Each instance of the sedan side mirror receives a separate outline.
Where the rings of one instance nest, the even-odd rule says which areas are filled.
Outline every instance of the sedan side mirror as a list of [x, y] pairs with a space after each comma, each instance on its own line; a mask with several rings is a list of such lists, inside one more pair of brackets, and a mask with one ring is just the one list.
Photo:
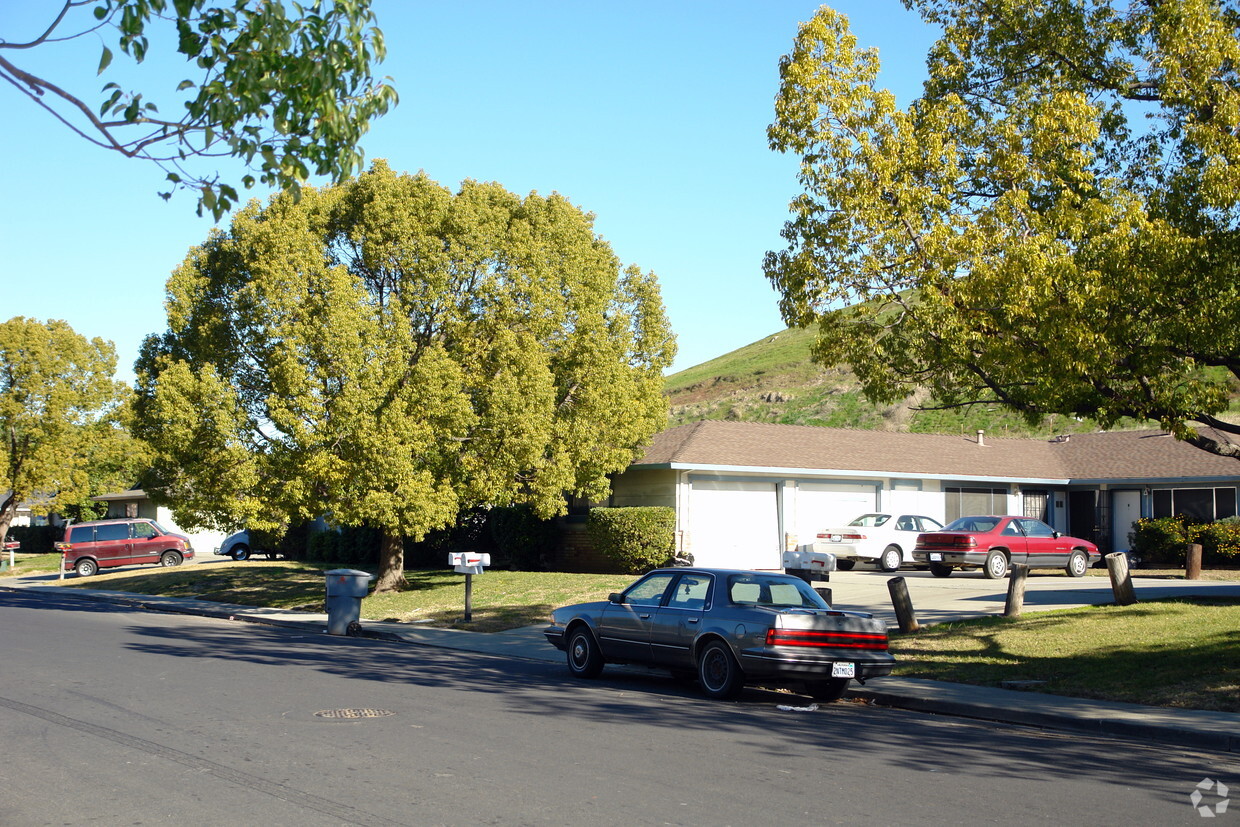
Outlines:
[[623, 595], [620, 593], [610, 593], [608, 597], [608, 602], [615, 604], [623, 604]]
[[1060, 531], [1054, 530], [1053, 532], [1053, 536], [1055, 539], [1059, 539], [1062, 535]]

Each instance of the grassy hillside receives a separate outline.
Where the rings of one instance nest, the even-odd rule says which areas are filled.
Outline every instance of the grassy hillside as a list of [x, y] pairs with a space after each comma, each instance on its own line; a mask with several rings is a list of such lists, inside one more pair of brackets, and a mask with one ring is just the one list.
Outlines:
[[[929, 400], [918, 394], [892, 406], [876, 406], [864, 399], [855, 376], [846, 368], [825, 368], [810, 361], [810, 349], [816, 331], [791, 329], [777, 332], [754, 343], [666, 377], [665, 385], [672, 425], [701, 420], [720, 419], [863, 429], [943, 433], [974, 432], [980, 428], [995, 436], [1035, 436], [1096, 431], [1096, 422], [1053, 416], [1031, 429], [1022, 418], [999, 406], [979, 406], [959, 411], [916, 411]], [[1129, 427], [1150, 427], [1132, 421]]]

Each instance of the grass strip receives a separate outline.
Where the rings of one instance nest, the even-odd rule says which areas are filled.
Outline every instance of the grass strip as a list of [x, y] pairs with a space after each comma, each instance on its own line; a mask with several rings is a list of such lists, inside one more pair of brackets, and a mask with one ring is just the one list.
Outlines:
[[995, 687], [1007, 681], [1028, 682], [1020, 688], [1054, 694], [1159, 706], [1240, 712], [1240, 601], [1193, 599], [1144, 601], [1130, 606], [1096, 606], [1030, 614], [1017, 618], [990, 617], [937, 625], [918, 633], [892, 637], [891, 650], [898, 660], [895, 675]]

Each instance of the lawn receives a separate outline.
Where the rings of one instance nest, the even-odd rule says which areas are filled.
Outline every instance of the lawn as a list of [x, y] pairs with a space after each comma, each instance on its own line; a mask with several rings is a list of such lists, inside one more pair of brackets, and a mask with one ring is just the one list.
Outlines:
[[1160, 706], [1240, 712], [1240, 601], [1171, 600], [1141, 602], [1128, 607], [1098, 606], [1029, 614], [1017, 619], [994, 617], [937, 625], [914, 634], [893, 636], [890, 649], [898, 660], [896, 675], [991, 686], [1010, 681], [1031, 681], [1021, 688], [1055, 694]]
[[[389, 620], [491, 632], [547, 622], [552, 608], [576, 602], [605, 599], [609, 592], [620, 590], [635, 579], [629, 575], [604, 575], [490, 570], [472, 579], [472, 622], [464, 623], [465, 577], [447, 569], [406, 571], [408, 588], [398, 593], [373, 595], [362, 601], [362, 619], [378, 621]], [[176, 569], [130, 570], [82, 579], [69, 574], [64, 586], [200, 599], [217, 602], [315, 612], [325, 611], [325, 571], [339, 566], [279, 560], [267, 561], [200, 563]]]

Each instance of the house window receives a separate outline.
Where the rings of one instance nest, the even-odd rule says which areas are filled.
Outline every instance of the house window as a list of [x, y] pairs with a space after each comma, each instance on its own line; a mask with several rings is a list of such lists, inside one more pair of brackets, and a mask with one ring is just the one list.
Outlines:
[[1040, 490], [1024, 490], [1023, 495], [1023, 516], [1029, 518], [1048, 522], [1048, 495], [1046, 491]]
[[957, 488], [947, 487], [945, 491], [946, 520], [950, 522], [965, 516], [1006, 514], [1008, 490], [999, 488]]
[[1183, 516], [1197, 522], [1208, 522], [1236, 515], [1236, 487], [1224, 488], [1162, 489], [1152, 491], [1152, 509], [1154, 517]]

